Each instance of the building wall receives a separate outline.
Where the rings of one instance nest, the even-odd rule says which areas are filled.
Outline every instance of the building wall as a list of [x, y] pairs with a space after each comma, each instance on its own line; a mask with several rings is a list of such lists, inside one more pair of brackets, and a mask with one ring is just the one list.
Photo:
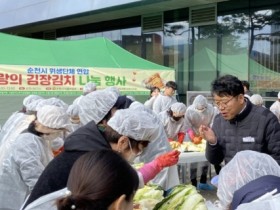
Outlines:
[[[217, 24], [195, 27], [189, 27], [188, 7], [164, 12], [164, 25], [163, 30], [156, 31], [148, 33], [142, 33], [141, 28], [140, 17], [134, 17], [134, 24], [131, 23], [132, 27], [127, 26], [123, 28], [119, 21], [110, 21], [111, 26], [119, 25], [119, 29], [110, 30], [109, 28], [95, 32], [94, 31], [72, 36], [69, 34], [57, 38], [60, 39], [81, 39], [98, 36], [105, 36], [129, 51], [137, 55], [156, 63], [172, 67], [176, 69], [176, 80], [179, 85], [179, 95], [184, 102], [185, 91], [209, 91], [212, 80], [218, 76], [229, 72], [224, 70], [226, 65], [230, 65], [226, 56], [242, 55], [247, 56], [247, 60], [239, 64], [239, 71], [229, 71], [243, 80], [250, 80], [253, 91], [263, 94], [278, 89], [278, 85], [277, 81], [270, 85], [266, 84], [272, 80], [269, 73], [265, 73], [263, 68], [267, 68], [274, 72], [280, 72], [279, 63], [278, 52], [275, 46], [279, 45], [279, 32], [274, 30], [280, 25], [280, 3], [272, 0], [264, 2], [257, 0], [243, 0], [218, 3], [218, 11]], [[209, 59], [209, 51], [215, 54], [215, 61]], [[256, 72], [263, 72], [261, 77], [256, 76]], [[255, 61], [261, 66], [258, 66], [251, 61]], [[94, 28], [94, 24], [90, 27]]]

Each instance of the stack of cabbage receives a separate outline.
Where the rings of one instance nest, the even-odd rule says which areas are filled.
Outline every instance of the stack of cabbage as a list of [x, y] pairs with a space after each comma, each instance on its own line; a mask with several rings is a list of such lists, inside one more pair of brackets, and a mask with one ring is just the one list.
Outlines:
[[156, 185], [148, 185], [143, 188], [138, 190], [134, 198], [134, 203], [139, 204], [140, 210], [207, 210], [204, 198], [199, 194], [194, 186], [190, 185], [179, 185], [174, 188], [167, 197], [163, 198], [163, 190]]
[[206, 146], [206, 140], [203, 139], [201, 142], [202, 143], [196, 144], [190, 141], [186, 142], [183, 142], [181, 145], [180, 143], [175, 141], [171, 141], [169, 142], [172, 149], [175, 150], [175, 149], [180, 151], [183, 152], [187, 151], [198, 152], [205, 152]]
[[200, 144], [195, 144], [192, 142], [186, 142], [186, 151], [201, 152], [205, 152], [206, 148], [206, 140], [203, 139]]
[[134, 204], [139, 204], [141, 210], [153, 210], [156, 204], [163, 200], [164, 199], [163, 194], [164, 192], [160, 186], [148, 184], [149, 185], [145, 185], [145, 187], [138, 190], [137, 191], [134, 197]]
[[190, 185], [177, 185], [171, 192], [171, 193], [155, 206], [153, 210], [207, 210], [207, 209], [204, 198], [199, 194], [194, 186]]

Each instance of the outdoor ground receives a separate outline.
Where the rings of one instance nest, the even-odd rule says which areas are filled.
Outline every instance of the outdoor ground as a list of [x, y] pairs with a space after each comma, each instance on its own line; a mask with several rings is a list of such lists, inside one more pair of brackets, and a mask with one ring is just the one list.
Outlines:
[[209, 200], [213, 202], [213, 203], [217, 200], [218, 200], [216, 193], [217, 193], [217, 190], [210, 191], [202, 190], [199, 192], [206, 200], [206, 201]]

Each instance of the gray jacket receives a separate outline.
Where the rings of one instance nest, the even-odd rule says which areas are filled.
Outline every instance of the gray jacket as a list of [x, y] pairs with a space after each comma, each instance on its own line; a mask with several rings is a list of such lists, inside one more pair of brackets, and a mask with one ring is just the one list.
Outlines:
[[210, 145], [208, 142], [206, 149], [206, 157], [210, 163], [215, 164], [220, 164], [224, 159], [225, 163], [230, 161], [238, 151], [249, 150], [257, 151], [271, 155], [280, 165], [280, 125], [275, 115], [267, 109], [265, 108], [253, 105], [248, 99], [247, 104], [243, 112], [236, 116], [233, 120], [227, 121], [219, 114], [215, 117], [213, 125], [213, 129], [218, 141], [216, 145]]

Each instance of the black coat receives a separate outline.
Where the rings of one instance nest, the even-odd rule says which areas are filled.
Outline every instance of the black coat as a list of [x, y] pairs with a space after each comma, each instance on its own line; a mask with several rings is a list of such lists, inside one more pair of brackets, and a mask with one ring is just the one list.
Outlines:
[[264, 153], [271, 155], [280, 165], [280, 125], [278, 121], [276, 116], [269, 110], [263, 107], [258, 106], [254, 105], [248, 100], [247, 101], [246, 108], [240, 114], [236, 116], [233, 120], [227, 121], [219, 114], [215, 117], [213, 124], [213, 130], [216, 136], [218, 141], [216, 145], [211, 145], [207, 142], [206, 151], [206, 157], [209, 162], [213, 164], [219, 164], [224, 160], [226, 164], [234, 157], [237, 152], [245, 150], [251, 150]]
[[51, 161], [47, 166], [39, 178], [26, 203], [25, 207], [29, 204], [37, 199], [42, 196], [64, 188], [66, 187], [67, 182], [70, 171], [74, 163], [79, 157], [88, 152], [101, 149], [111, 149], [110, 145], [104, 137], [101, 132], [93, 121], [91, 121], [86, 125], [76, 130], [76, 131], [66, 138], [64, 146], [64, 151]]

